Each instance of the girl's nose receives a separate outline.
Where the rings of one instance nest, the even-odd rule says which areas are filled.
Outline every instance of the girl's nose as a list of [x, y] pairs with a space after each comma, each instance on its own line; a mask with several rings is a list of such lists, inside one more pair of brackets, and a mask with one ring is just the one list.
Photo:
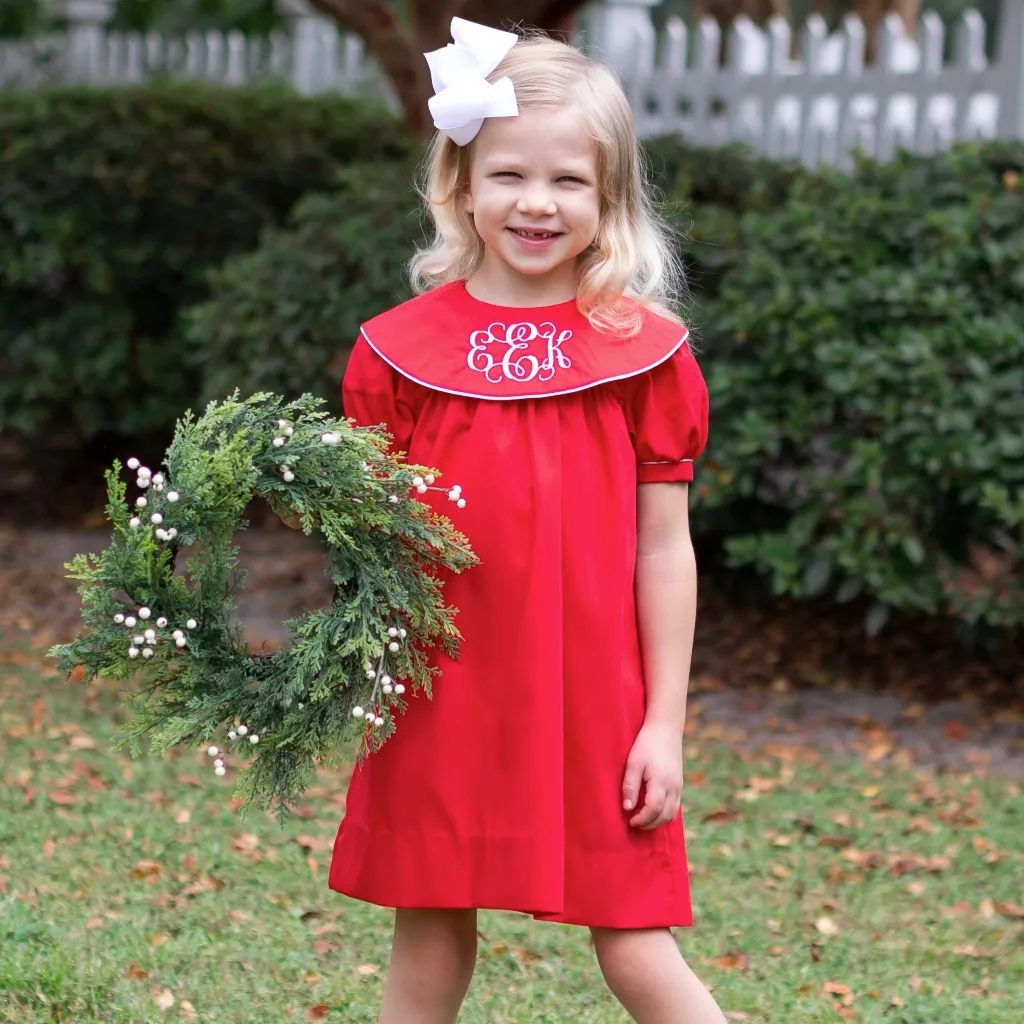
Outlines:
[[527, 191], [517, 199], [517, 210], [523, 214], [538, 215], [544, 214], [553, 215], [557, 210], [557, 205], [545, 189], [538, 189], [534, 188]]

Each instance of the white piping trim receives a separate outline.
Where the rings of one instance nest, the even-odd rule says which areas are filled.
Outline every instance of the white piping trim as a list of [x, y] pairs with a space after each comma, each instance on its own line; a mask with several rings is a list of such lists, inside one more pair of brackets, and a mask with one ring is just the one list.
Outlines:
[[638, 463], [638, 465], [644, 466], [667, 465], [677, 465], [685, 463], [691, 463], [695, 460], [691, 458], [685, 458], [678, 460], [647, 461]]
[[675, 346], [666, 354], [648, 366], [626, 373], [589, 382], [581, 386], [555, 392], [501, 396], [459, 391], [438, 386], [419, 379], [408, 372], [391, 360], [375, 345], [366, 332], [364, 327], [360, 327], [360, 333], [374, 352], [398, 373], [417, 384], [432, 390], [460, 397], [474, 398], [492, 401], [509, 401], [526, 399], [556, 397], [575, 393], [607, 383], [630, 378], [652, 370], [672, 357], [688, 339], [688, 328]]

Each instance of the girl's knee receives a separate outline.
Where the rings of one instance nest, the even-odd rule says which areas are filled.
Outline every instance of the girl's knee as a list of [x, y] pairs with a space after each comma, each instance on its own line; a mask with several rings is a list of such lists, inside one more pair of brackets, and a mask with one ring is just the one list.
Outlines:
[[613, 989], [644, 983], [646, 976], [664, 969], [664, 958], [672, 953], [678, 959], [678, 950], [670, 932], [666, 929], [647, 930], [630, 929], [591, 928], [598, 963], [603, 975]]
[[407, 952], [413, 956], [423, 970], [444, 974], [472, 972], [477, 956], [477, 935], [476, 912], [471, 910], [413, 909], [398, 909], [396, 913], [394, 946], [397, 953]]

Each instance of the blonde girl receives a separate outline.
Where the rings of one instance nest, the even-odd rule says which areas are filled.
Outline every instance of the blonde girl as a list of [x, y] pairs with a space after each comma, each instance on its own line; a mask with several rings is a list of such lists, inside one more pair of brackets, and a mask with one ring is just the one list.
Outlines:
[[696, 600], [696, 569], [688, 525], [687, 486], [707, 435], [707, 393], [681, 321], [671, 313], [680, 280], [676, 262], [645, 195], [636, 129], [625, 97], [611, 72], [570, 47], [542, 37], [528, 39], [454, 19], [454, 44], [427, 55], [435, 90], [430, 107], [437, 127], [424, 188], [437, 236], [411, 263], [418, 296], [366, 322], [355, 345], [342, 386], [346, 412], [362, 424], [384, 423], [411, 462], [439, 467], [462, 486], [465, 507], [455, 515], [480, 558], [480, 566], [445, 583], [464, 638], [457, 661], [436, 652], [433, 699], [413, 695], [393, 737], [354, 771], [332, 859], [330, 886], [350, 896], [396, 909], [394, 942], [379, 1020], [385, 1024], [449, 1024], [456, 1019], [477, 962], [477, 909], [511, 910], [590, 928], [601, 970], [613, 994], [640, 1024], [722, 1024], [722, 1011], [682, 959], [670, 928], [693, 924], [681, 811], [682, 739]]

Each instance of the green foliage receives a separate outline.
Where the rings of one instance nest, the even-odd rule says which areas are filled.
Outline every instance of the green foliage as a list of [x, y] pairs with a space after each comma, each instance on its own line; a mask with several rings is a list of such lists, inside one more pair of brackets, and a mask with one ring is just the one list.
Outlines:
[[746, 210], [739, 219], [739, 253], [703, 312], [713, 416], [712, 441], [700, 488], [700, 525], [723, 532], [734, 564], [751, 564], [771, 579], [776, 593], [869, 597], [868, 630], [881, 629], [891, 608], [949, 614], [971, 624], [1010, 628], [1024, 623], [1021, 516], [1024, 481], [1024, 201], [1018, 177], [1024, 165], [1024, 147], [1017, 143], [962, 147], [933, 158], [903, 156], [886, 166], [863, 161], [853, 174], [798, 175], [785, 202], [775, 211]]
[[[1022, 162], [1020, 146], [971, 146], [929, 158], [904, 157], [886, 166], [863, 163], [852, 176], [830, 171], [816, 174], [766, 160], [739, 148], [709, 152], [662, 138], [647, 145], [655, 183], [681, 235], [695, 293], [693, 316], [712, 395], [712, 436], [697, 489], [696, 528], [724, 543], [733, 565], [754, 565], [780, 593], [864, 600], [869, 633], [882, 629], [892, 608], [951, 615], [970, 625], [1009, 628], [1024, 622], [1019, 505], [1024, 466], [1024, 350], [1021, 345], [1024, 209], [1015, 176]], [[305, 200], [288, 229], [269, 233], [261, 250], [229, 263], [218, 273], [213, 298], [189, 317], [192, 343], [216, 347], [208, 372], [208, 394], [232, 380], [256, 389], [280, 378], [295, 387], [322, 370], [355, 333], [358, 321], [405, 296], [400, 273], [419, 231], [408, 167], [351, 167], [335, 194]]]
[[291, 394], [306, 391], [336, 397], [343, 359], [366, 319], [410, 296], [402, 267], [410, 254], [412, 241], [421, 230], [418, 218], [419, 201], [411, 185], [414, 168], [412, 159], [398, 163], [353, 165], [340, 173], [330, 194], [311, 194], [299, 202], [287, 228], [267, 230], [258, 249], [228, 261], [211, 276], [212, 298], [186, 313], [186, 335], [201, 377], [201, 395], [207, 399], [236, 386], [246, 392], [275, 388]]
[[105, 430], [125, 434], [170, 427], [180, 410], [196, 402], [197, 366], [185, 359], [175, 330], [179, 310], [207, 295], [206, 273], [231, 254], [253, 248], [265, 227], [283, 222], [297, 199], [309, 190], [327, 187], [340, 168], [354, 161], [403, 159], [412, 145], [400, 123], [373, 106], [337, 98], [306, 99], [276, 89], [225, 90], [194, 84], [137, 88], [44, 90], [30, 93], [0, 92], [0, 360], [0, 429], [40, 430], [66, 427], [86, 436]]
[[[108, 516], [114, 528], [110, 546], [99, 555], [78, 555], [67, 567], [80, 586], [85, 630], [51, 652], [66, 673], [80, 666], [85, 678], [134, 679], [128, 702], [135, 712], [121, 739], [137, 755], [141, 738], [148, 733], [157, 752], [185, 743], [206, 745], [214, 737], [225, 751], [233, 741], [253, 759], [237, 783], [245, 806], [271, 806], [283, 815], [307, 787], [317, 762], [346, 758], [348, 742], [358, 733], [364, 751], [375, 751], [395, 730], [395, 716], [405, 709], [404, 682], [395, 689], [387, 673], [428, 694], [433, 672], [425, 652], [435, 645], [453, 656], [458, 651], [454, 609], [444, 603], [435, 570], [462, 571], [476, 561], [463, 537], [426, 503], [409, 497], [429, 470], [408, 465], [389, 451], [386, 433], [331, 419], [308, 394], [290, 403], [267, 393], [210, 404], [202, 418], [181, 418], [166, 457], [164, 479], [139, 480], [145, 492], [129, 507], [117, 463], [108, 474]], [[284, 517], [297, 516], [306, 534], [317, 532], [325, 546], [325, 572], [336, 588], [333, 606], [288, 623], [294, 643], [275, 654], [248, 651], [232, 618], [233, 595], [242, 583], [232, 539], [253, 496], [267, 498]]]

